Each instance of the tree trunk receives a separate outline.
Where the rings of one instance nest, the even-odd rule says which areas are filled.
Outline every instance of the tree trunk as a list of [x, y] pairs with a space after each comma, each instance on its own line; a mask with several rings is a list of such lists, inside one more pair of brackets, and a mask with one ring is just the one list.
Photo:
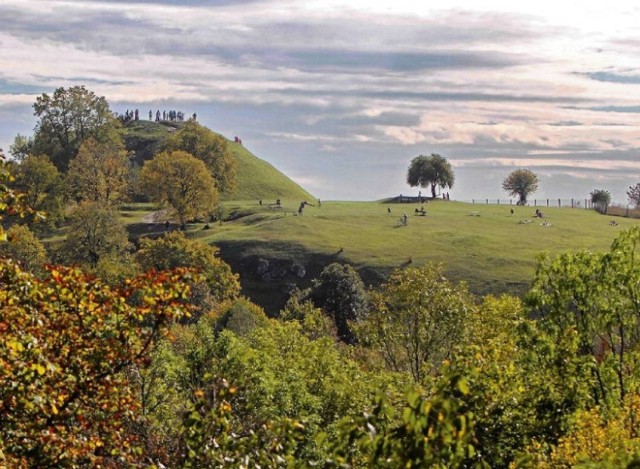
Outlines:
[[436, 197], [436, 184], [434, 183], [431, 184], [431, 188], [432, 198], [435, 199]]

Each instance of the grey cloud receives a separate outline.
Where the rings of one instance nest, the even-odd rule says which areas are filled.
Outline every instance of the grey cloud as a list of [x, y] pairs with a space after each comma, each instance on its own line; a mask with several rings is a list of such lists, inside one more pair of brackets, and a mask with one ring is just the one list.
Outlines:
[[[478, 24], [470, 18], [468, 28], [463, 24], [442, 24], [437, 21], [390, 21], [380, 25], [365, 16], [348, 19], [329, 19], [291, 22], [248, 21], [248, 28], [231, 29], [221, 25], [211, 28], [190, 29], [188, 25], [181, 27], [160, 26], [151, 15], [130, 16], [125, 12], [97, 8], [85, 9], [66, 3], [50, 12], [40, 14], [11, 5], [0, 5], [0, 15], [11, 20], [3, 25], [4, 32], [35, 40], [46, 38], [53, 41], [71, 43], [85, 49], [104, 51], [123, 55], [144, 54], [172, 55], [219, 58], [229, 63], [267, 67], [285, 67], [313, 71], [374, 71], [379, 70], [395, 72], [446, 69], [506, 67], [523, 63], [523, 58], [489, 50], [482, 52], [465, 52], [452, 48], [448, 51], [429, 52], [424, 49], [451, 44], [483, 43], [492, 40], [500, 42], [528, 38], [533, 34], [524, 28], [496, 27], [495, 23]], [[232, 4], [226, 1], [206, 2], [202, 5]], [[154, 2], [150, 0], [146, 3], [179, 4], [168, 0]]]
[[572, 127], [585, 125], [582, 123], [577, 121], [571, 120], [567, 121], [561, 121], [549, 123], [547, 125], [553, 126], [564, 127]]

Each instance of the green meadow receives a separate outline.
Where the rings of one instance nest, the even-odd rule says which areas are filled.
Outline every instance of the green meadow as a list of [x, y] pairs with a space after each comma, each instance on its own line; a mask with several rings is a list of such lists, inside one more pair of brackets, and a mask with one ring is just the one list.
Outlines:
[[[481, 294], [509, 292], [522, 295], [527, 289], [535, 269], [537, 256], [544, 251], [552, 255], [571, 250], [606, 251], [617, 233], [635, 224], [637, 220], [616, 217], [617, 226], [610, 225], [611, 218], [591, 210], [541, 207], [545, 219], [533, 218], [535, 207], [472, 204], [438, 200], [424, 204], [427, 216], [416, 215], [414, 211], [420, 205], [377, 202], [327, 202], [305, 207], [302, 217], [296, 213], [301, 200], [284, 199], [282, 211], [271, 206], [276, 200], [264, 199], [261, 206], [257, 200], [224, 202], [224, 222], [209, 224], [209, 230], [202, 224], [189, 225], [189, 235], [220, 247], [222, 257], [241, 277], [244, 293], [272, 313], [277, 312], [287, 298], [287, 291], [294, 285], [305, 287], [330, 262], [349, 263], [358, 269], [366, 284], [377, 286], [395, 269], [432, 263], [442, 263], [450, 279], [466, 282], [474, 293]], [[293, 264], [304, 267], [305, 277], [296, 276], [290, 269]], [[265, 277], [258, 266], [266, 261], [273, 272]], [[147, 234], [157, 233], [164, 228], [160, 225], [146, 225]], [[125, 212], [128, 222], [141, 220], [143, 216]], [[405, 212], [409, 221], [405, 227], [400, 219]]]

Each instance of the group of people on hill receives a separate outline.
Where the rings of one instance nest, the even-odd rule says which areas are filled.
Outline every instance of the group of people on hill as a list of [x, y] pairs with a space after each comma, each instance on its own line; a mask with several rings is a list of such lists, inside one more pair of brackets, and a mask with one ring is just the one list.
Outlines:
[[133, 120], [139, 120], [139, 113], [138, 109], [134, 109], [136, 110], [126, 110], [124, 114], [122, 114], [114, 113], [115, 117], [119, 119], [120, 121], [124, 123]]
[[[185, 120], [185, 116], [184, 112], [172, 110], [168, 111], [164, 110], [163, 111], [157, 110], [155, 113], [155, 122], [165, 121], [176, 122]], [[129, 110], [127, 109], [124, 114], [119, 114], [115, 111], [114, 116], [124, 123], [134, 120], [137, 121], [140, 115], [138, 109]], [[153, 110], [149, 110], [148, 116], [150, 121], [154, 121], [154, 115]], [[195, 111], [190, 119], [197, 120], [197, 115]]]
[[242, 146], [243, 144], [242, 145], [242, 140], [237, 136], [234, 137], [234, 142]]
[[[184, 121], [185, 115], [182, 111], [177, 111], [173, 110], [160, 112], [158, 109], [155, 114], [155, 122], [166, 121], [176, 122], [179, 121]], [[149, 112], [149, 120], [153, 120], [153, 112], [151, 109]], [[192, 117], [193, 120], [196, 120], [197, 116], [195, 112]]]

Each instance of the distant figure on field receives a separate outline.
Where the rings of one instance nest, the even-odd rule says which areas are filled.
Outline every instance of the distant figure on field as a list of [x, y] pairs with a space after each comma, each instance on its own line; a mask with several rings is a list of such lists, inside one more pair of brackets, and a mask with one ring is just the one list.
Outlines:
[[196, 121], [197, 119], [197, 114], [194, 112], [192, 116], [193, 120]]
[[276, 201], [276, 206], [281, 206], [281, 200], [278, 198]]
[[447, 201], [450, 200], [450, 196], [448, 192], [446, 194], [446, 199]]
[[514, 213], [514, 209], [512, 207], [510, 210], [511, 215], [515, 214]]
[[261, 207], [262, 203], [262, 199], [259, 200], [259, 204]]
[[408, 222], [408, 218], [406, 213], [404, 213], [401, 219], [403, 225], [406, 226], [407, 226]]
[[612, 219], [609, 224], [611, 226], [618, 226], [618, 225], [617, 221], [616, 221]]
[[157, 122], [160, 122], [160, 119], [161, 115], [159, 110], [158, 109], [156, 113], [156, 117], [155, 121]]
[[319, 199], [317, 199], [318, 207], [321, 207], [321, 200]]
[[152, 121], [153, 119], [153, 115], [152, 110], [149, 110], [149, 120]]
[[390, 207], [387, 207], [387, 212], [389, 215], [393, 212], [392, 211]]

